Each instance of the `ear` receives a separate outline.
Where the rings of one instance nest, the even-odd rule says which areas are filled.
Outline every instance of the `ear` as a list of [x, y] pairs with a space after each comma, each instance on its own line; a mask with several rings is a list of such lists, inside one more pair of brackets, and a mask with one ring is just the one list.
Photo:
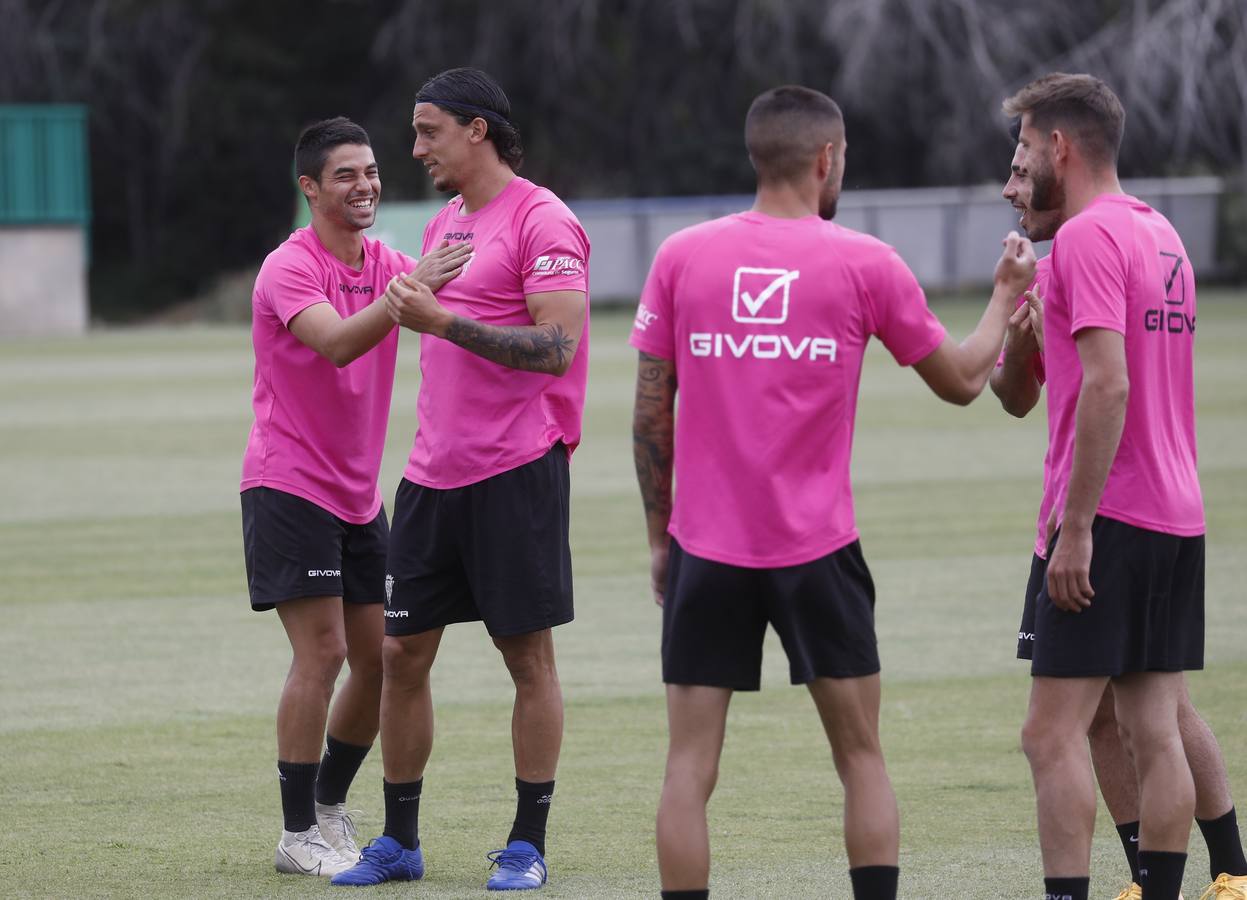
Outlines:
[[816, 164], [816, 174], [819, 182], [825, 181], [835, 166], [836, 156], [836, 145], [832, 142], [828, 142], [821, 149], [817, 157]]
[[480, 117], [476, 117], [468, 124], [468, 137], [469, 143], [478, 144], [486, 140], [488, 129], [488, 124], [484, 118]]
[[1054, 162], [1064, 163], [1068, 162], [1072, 147], [1068, 137], [1062, 130], [1058, 129], [1052, 131], [1050, 135]]
[[317, 199], [319, 191], [319, 186], [317, 182], [309, 176], [301, 175], [298, 179], [298, 184], [300, 189], [304, 196], [310, 203]]

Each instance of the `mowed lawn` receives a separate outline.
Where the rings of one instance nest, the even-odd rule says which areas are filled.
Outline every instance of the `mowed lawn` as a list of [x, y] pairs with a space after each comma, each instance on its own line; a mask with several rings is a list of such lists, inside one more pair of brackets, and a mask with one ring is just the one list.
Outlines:
[[[272, 710], [290, 657], [276, 616], [250, 613], [245, 594], [236, 480], [250, 419], [251, 351], [245, 328], [105, 331], [80, 340], [9, 342], [0, 350], [0, 896], [241, 897], [341, 894], [325, 881], [274, 874], [271, 857], [280, 827]], [[1045, 437], [1042, 409], [1026, 422], [1006, 417], [989, 393], [967, 410], [944, 405], [876, 345], [864, 371], [854, 462], [857, 514], [876, 581], [884, 677], [883, 734], [902, 813], [902, 898], [1015, 898], [1037, 896], [1041, 882], [1029, 772], [1017, 741], [1030, 680], [1012, 654], [1031, 547]], [[635, 354], [625, 345], [630, 316], [595, 315], [586, 438], [572, 465], [577, 620], [556, 632], [567, 705], [566, 737], [551, 820], [549, 898], [657, 896], [652, 824], [665, 753], [665, 720], [658, 665], [659, 613], [649, 600], [646, 550], [628, 443]], [[771, 640], [762, 692], [734, 699], [719, 789], [711, 805], [715, 897], [849, 897], [840, 821], [843, 797], [806, 691], [788, 685], [782, 650]], [[1247, 595], [1247, 295], [1208, 290], [1200, 297], [1198, 379], [1202, 477], [1209, 514], [1207, 670], [1190, 678], [1197, 703], [1221, 739], [1239, 797], [1247, 797]], [[439, 734], [425, 782], [421, 829], [429, 866], [425, 882], [373, 889], [373, 896], [481, 897], [488, 851], [503, 843], [513, 810], [509, 678], [480, 625], [449, 628], [434, 674]], [[405, 335], [382, 482], [388, 502], [397, 484], [415, 426], [418, 342]], [[1127, 880], [1116, 832], [1101, 810], [1095, 848], [1093, 896], [1112, 897]], [[366, 836], [382, 827], [380, 753], [369, 757], [351, 796]], [[936, 309], [959, 337], [978, 319], [978, 304], [946, 303]], [[1185, 890], [1192, 899], [1206, 882], [1206, 855], [1196, 832]]]

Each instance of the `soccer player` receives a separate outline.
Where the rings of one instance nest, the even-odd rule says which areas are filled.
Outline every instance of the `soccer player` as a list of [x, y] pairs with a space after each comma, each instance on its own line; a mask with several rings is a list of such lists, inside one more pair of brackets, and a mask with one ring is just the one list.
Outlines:
[[[1195, 791], [1195, 818], [1207, 845], [1212, 883], [1204, 894], [1220, 900], [1247, 894], [1247, 867], [1223, 758], [1214, 735], [1192, 705], [1186, 689], [1179, 699], [1178, 720], [1185, 754], [1190, 765]], [[1118, 900], [1138, 900], [1142, 895], [1137, 861], [1139, 816], [1138, 782], [1134, 764], [1122, 743], [1114, 711], [1112, 684], [1107, 686], [1088, 731], [1094, 773], [1122, 842], [1133, 882], [1119, 895]], [[1051, 256], [1038, 260], [1035, 284], [1011, 320], [1002, 356], [989, 382], [1007, 412], [1021, 418], [1038, 403], [1044, 378], [1042, 351], [1042, 297], [1048, 293]], [[1044, 580], [1048, 539], [1048, 520], [1053, 496], [1050, 457], [1045, 457], [1043, 494], [1037, 525], [1037, 537], [1018, 638], [1018, 658], [1031, 660], [1036, 597]], [[1003, 193], [1020, 214], [1020, 225], [1032, 241], [1051, 241], [1063, 221], [1061, 209], [1035, 210], [1030, 200], [1034, 184], [1029, 171], [1015, 165]]]
[[458, 193], [425, 229], [426, 248], [445, 240], [470, 240], [476, 250], [463, 274], [434, 297], [396, 285], [388, 307], [400, 325], [421, 333], [421, 383], [418, 402], [419, 431], [397, 496], [388, 562], [381, 733], [386, 811], [384, 834], [364, 849], [359, 866], [334, 878], [339, 885], [417, 879], [424, 873], [418, 828], [419, 797], [434, 735], [429, 676], [444, 626], [482, 619], [514, 682], [513, 742], [518, 810], [505, 848], [490, 854], [497, 866], [486, 886], [499, 890], [539, 888], [546, 880], [545, 835], [562, 735], [563, 709], [551, 629], [573, 619], [569, 526], [569, 458], [580, 439], [587, 370], [587, 237], [572, 213], [552, 192], [516, 175], [523, 153], [506, 94], [481, 70], [460, 67], [432, 77], [416, 93], [414, 158], [423, 163], [438, 190]]
[[862, 900], [897, 897], [899, 816], [879, 743], [880, 668], [873, 622], [874, 590], [854, 524], [849, 468], [857, 389], [866, 343], [877, 336], [901, 365], [912, 366], [939, 397], [964, 406], [980, 393], [997, 358], [1015, 297], [1031, 283], [1034, 259], [1029, 242], [1011, 233], [996, 269], [993, 296], [977, 328], [961, 345], [953, 341], [929, 309], [915, 277], [889, 245], [832, 223], [844, 169], [846, 140], [841, 111], [827, 95], [804, 87], [784, 85], [756, 98], [745, 120], [745, 142], [758, 179], [753, 209], [682, 230], [662, 243], [645, 286], [630, 343], [640, 351], [633, 430], [636, 467], [646, 514], [654, 598], [663, 608], [662, 660], [671, 740], [657, 823], [658, 857], [664, 898], [708, 897], [710, 857], [706, 808], [715, 780], [732, 691], [758, 689], [764, 631], [772, 623], [787, 652], [793, 684], [806, 684], [823, 723], [845, 793], [845, 838], [854, 896]]
[[1059, 209], [1063, 223], [1055, 235], [1044, 315], [1044, 363], [1049, 411], [1050, 529], [1046, 569], [1035, 599], [1031, 698], [1021, 740], [1034, 774], [1047, 895], [1087, 898], [1095, 802], [1092, 769], [1083, 744], [1110, 679], [1116, 716], [1139, 775], [1138, 883], [1146, 900], [1174, 900], [1179, 894], [1196, 794], [1184, 750], [1178, 716], [1186, 690], [1183, 670], [1203, 668], [1204, 513], [1196, 468], [1192, 361], [1196, 301], [1194, 280], [1181, 239], [1163, 216], [1121, 191], [1115, 168], [1125, 111], [1106, 84], [1090, 76], [1057, 74], [1035, 80], [1004, 103], [1005, 114], [1021, 120], [1013, 166], [1031, 179], [1030, 208], [1040, 212]]
[[[391, 279], [414, 270], [415, 292], [429, 295], [460, 271], [472, 249], [466, 242], [433, 250], [420, 263], [362, 234], [373, 223], [382, 185], [366, 131], [342, 117], [309, 126], [298, 139], [294, 165], [313, 220], [266, 257], [253, 293], [254, 421], [244, 457], [241, 490], [245, 558], [251, 606], [258, 611], [276, 608], [294, 655], [277, 710], [278, 770], [285, 826], [274, 859], [279, 872], [331, 876], [354, 863], [353, 825], [345, 811], [346, 791], [377, 734], [381, 683], [382, 601], [388, 528], [377, 485], [393, 384], [397, 334], [383, 298]], [[330, 699], [344, 659], [351, 670], [330, 711]]]

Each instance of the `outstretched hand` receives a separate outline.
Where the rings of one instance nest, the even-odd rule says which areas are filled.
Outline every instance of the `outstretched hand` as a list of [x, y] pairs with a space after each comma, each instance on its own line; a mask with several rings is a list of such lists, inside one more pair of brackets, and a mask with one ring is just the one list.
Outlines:
[[384, 296], [387, 312], [392, 320], [401, 326], [420, 333], [443, 334], [453, 315], [440, 304], [428, 286], [414, 277], [400, 275], [391, 279]]

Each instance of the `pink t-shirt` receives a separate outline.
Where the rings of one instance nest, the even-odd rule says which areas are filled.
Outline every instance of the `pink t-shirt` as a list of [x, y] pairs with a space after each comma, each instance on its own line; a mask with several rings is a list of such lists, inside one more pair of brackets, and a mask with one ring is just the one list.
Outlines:
[[299, 312], [316, 303], [330, 303], [343, 319], [365, 308], [384, 292], [393, 275], [414, 270], [416, 261], [374, 239], [364, 238], [365, 265], [357, 272], [328, 253], [310, 226], [297, 230], [265, 259], [254, 288], [252, 336], [256, 360], [253, 394], [254, 421], [244, 456], [241, 490], [264, 486], [300, 496], [350, 523], [363, 524], [373, 520], [382, 506], [377, 484], [393, 387], [398, 334], [394, 330], [379, 345], [341, 369], [306, 345], [288, 330], [289, 323]]
[[857, 394], [864, 351], [870, 336], [878, 336], [901, 365], [911, 365], [932, 353], [946, 337], [913, 275], [893, 249], [873, 238], [815, 217], [780, 219], [750, 211], [694, 226], [669, 237], [659, 249], [641, 298], [630, 344], [643, 352], [674, 361], [678, 382], [674, 460], [676, 490], [669, 531], [687, 551], [701, 557], [738, 566], [764, 568], [797, 565], [831, 553], [857, 539], [850, 481], [850, 461]]
[[1055, 508], [1064, 511], [1072, 467], [1076, 408], [1083, 375], [1073, 336], [1085, 328], [1105, 328], [1124, 335], [1129, 394], [1122, 436], [1097, 510], [1099, 514], [1140, 528], [1182, 536], [1204, 534], [1205, 518], [1197, 472], [1193, 364], [1196, 299], [1194, 276], [1182, 242], [1168, 220], [1147, 205], [1128, 195], [1102, 195], [1060, 228], [1054, 241], [1052, 282], [1045, 310], [1045, 342], [1051, 466]]
[[[1043, 465], [1043, 489], [1037, 522], [1037, 534], [1035, 544], [1035, 554], [1042, 558], [1046, 558], [1046, 534], [1047, 522], [1054, 498], [1051, 465], [1051, 453], [1050, 448], [1045, 454]], [[1049, 294], [1049, 286], [1051, 278], [1051, 254], [1038, 260], [1036, 265], [1035, 280], [1031, 288], [1046, 304]], [[1041, 353], [1035, 353], [1034, 358], [1034, 370], [1037, 381], [1042, 386], [1045, 382], [1044, 360]], [[997, 361], [997, 367], [1002, 366], [1004, 361], [1004, 350]], [[1018, 297], [1018, 307], [1026, 302], [1025, 297]]]
[[586, 315], [583, 333], [570, 369], [562, 376], [517, 370], [485, 359], [450, 342], [427, 334], [421, 336], [421, 383], [418, 400], [419, 427], [405, 473], [407, 480], [443, 490], [475, 483], [538, 459], [560, 440], [572, 451], [579, 442], [586, 389], [589, 331], [587, 303], [589, 240], [574, 215], [552, 192], [517, 176], [492, 200], [474, 213], [464, 214], [462, 197], [453, 198], [425, 228], [424, 251], [436, 248], [443, 240], [472, 242], [475, 253], [465, 271], [438, 291], [438, 301], [452, 312], [493, 326], [532, 326], [525, 295], [557, 291], [578, 291], [586, 293]]

